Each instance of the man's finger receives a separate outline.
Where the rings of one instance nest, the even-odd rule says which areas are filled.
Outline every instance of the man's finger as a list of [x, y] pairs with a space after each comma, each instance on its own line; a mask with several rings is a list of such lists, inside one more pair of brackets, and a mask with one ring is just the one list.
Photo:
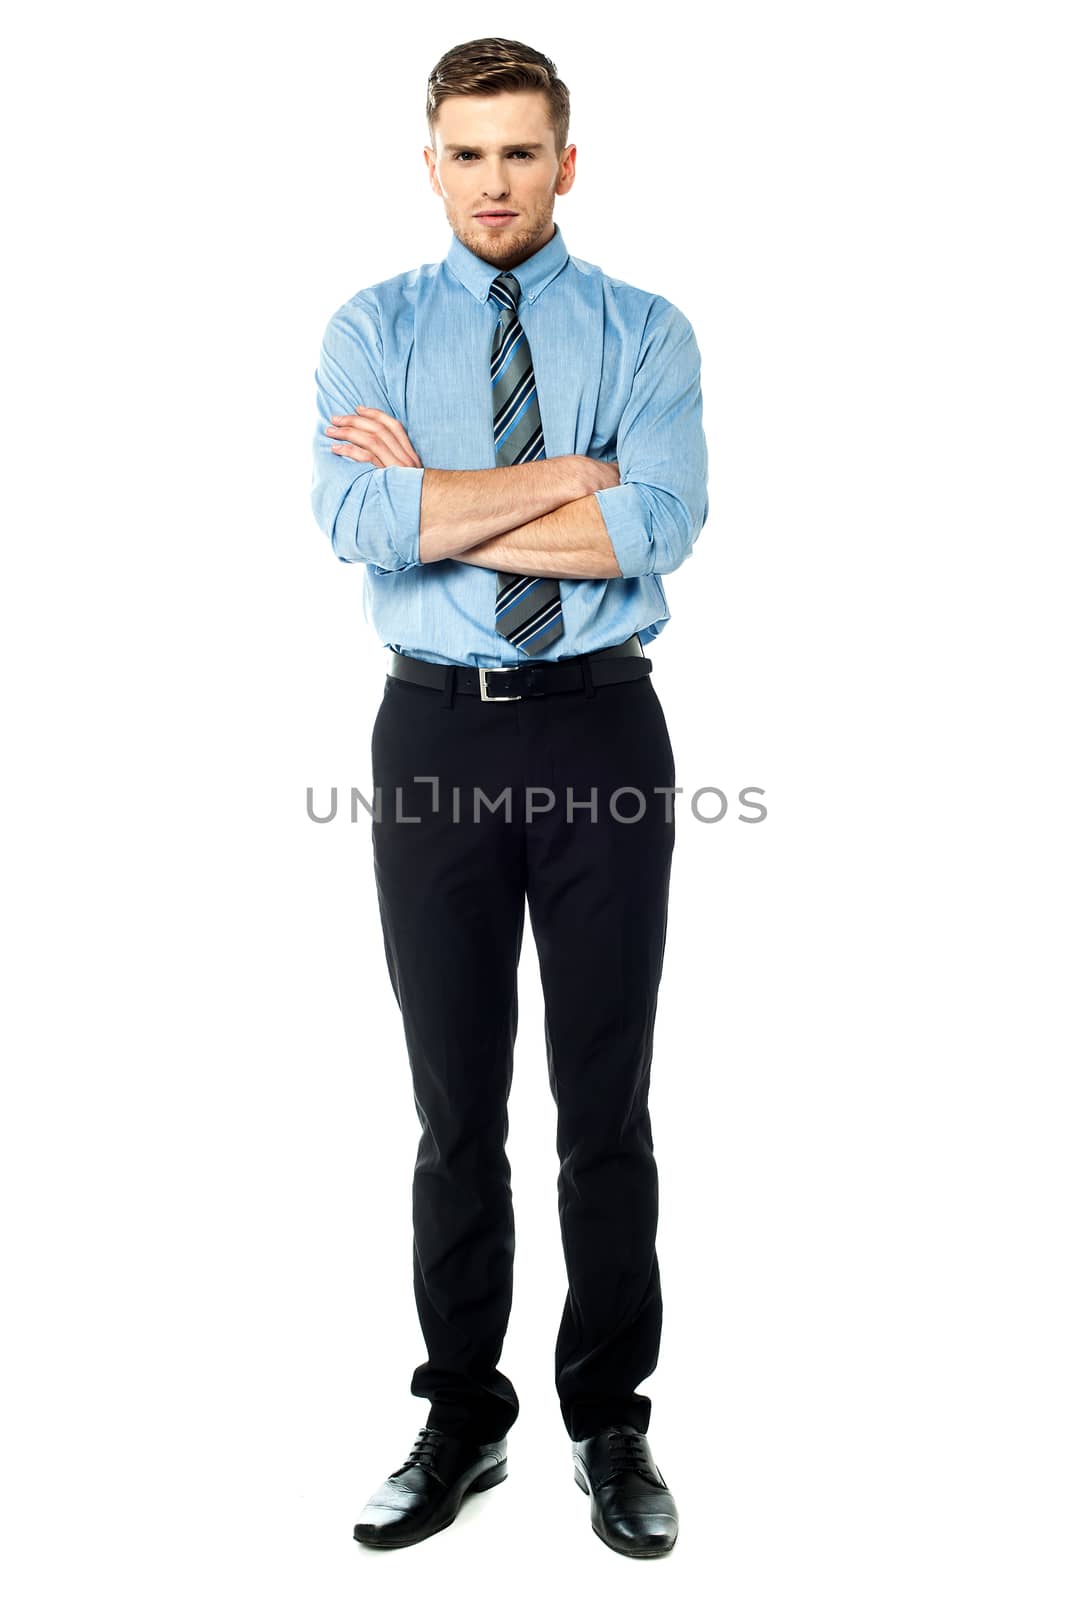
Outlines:
[[397, 458], [394, 452], [381, 445], [368, 446], [334, 442], [331, 447], [334, 453], [348, 456], [355, 460], [372, 459], [374, 466], [404, 466], [409, 463]]
[[404, 466], [412, 464], [405, 453], [401, 452], [391, 435], [372, 430], [364, 425], [358, 427], [334, 428], [326, 430], [334, 447], [339, 443], [356, 446], [361, 450], [370, 452], [381, 459], [374, 463], [380, 465], [399, 465]]
[[344, 443], [333, 442], [332, 448], [335, 453], [360, 461], [369, 461], [374, 467], [384, 467], [389, 465], [398, 464], [390, 460], [382, 460], [377, 454], [363, 447]]
[[422, 466], [401, 424], [386, 413], [374, 408], [360, 407], [357, 414], [344, 414], [334, 417], [325, 431], [332, 437], [338, 435], [352, 442], [373, 443], [375, 448], [392, 452], [393, 457], [388, 464]]
[[324, 430], [330, 438], [341, 438], [353, 443], [377, 437], [376, 432], [367, 423], [357, 420], [344, 424], [331, 424]]
[[377, 408], [359, 406], [358, 410], [359, 420], [365, 421], [390, 435], [399, 447], [409, 455], [410, 459], [407, 464], [418, 465], [419, 463], [402, 424], [388, 413]]

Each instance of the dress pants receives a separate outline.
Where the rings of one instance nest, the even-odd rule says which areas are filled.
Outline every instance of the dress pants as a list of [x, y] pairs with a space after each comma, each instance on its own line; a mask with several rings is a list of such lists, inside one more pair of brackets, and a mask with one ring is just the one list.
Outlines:
[[507, 1143], [508, 1104], [518, 1017], [517, 973], [527, 901], [544, 996], [547, 1072], [557, 1110], [558, 1204], [568, 1287], [555, 1348], [555, 1383], [565, 1427], [573, 1440], [626, 1422], [646, 1432], [652, 1403], [636, 1387], [657, 1365], [663, 1311], [657, 1253], [658, 1181], [648, 1104], [654, 1025], [666, 937], [668, 890], [674, 838], [673, 796], [674, 758], [663, 710], [649, 678], [495, 703], [388, 676], [371, 738], [375, 800], [381, 810], [372, 823], [374, 866], [388, 971], [401, 1013], [421, 1133], [412, 1184], [414, 1291], [428, 1358], [414, 1370], [410, 1392], [430, 1401], [428, 1424], [465, 1439], [502, 1438], [519, 1413], [516, 1389], [498, 1366], [511, 1308], [515, 1232]]

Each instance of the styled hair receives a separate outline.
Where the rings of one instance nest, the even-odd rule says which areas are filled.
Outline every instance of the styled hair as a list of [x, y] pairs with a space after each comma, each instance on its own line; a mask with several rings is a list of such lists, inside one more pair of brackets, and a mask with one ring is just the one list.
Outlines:
[[560, 155], [568, 139], [570, 114], [569, 90], [557, 75], [554, 63], [546, 56], [519, 41], [489, 36], [452, 47], [441, 57], [429, 76], [426, 109], [430, 138], [435, 142], [437, 112], [445, 99], [458, 96], [485, 96], [514, 90], [541, 90], [547, 97], [549, 119], [555, 134], [556, 155]]

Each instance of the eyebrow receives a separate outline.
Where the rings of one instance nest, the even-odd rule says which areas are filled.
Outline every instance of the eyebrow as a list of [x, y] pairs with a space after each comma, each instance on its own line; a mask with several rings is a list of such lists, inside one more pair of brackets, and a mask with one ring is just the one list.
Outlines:
[[[468, 151], [472, 153], [481, 153], [480, 147], [464, 144], [449, 144], [445, 143], [443, 149], [446, 154], [457, 151]], [[506, 150], [523, 149], [533, 151], [539, 151], [545, 148], [542, 143], [520, 143], [510, 144], [501, 147]]]

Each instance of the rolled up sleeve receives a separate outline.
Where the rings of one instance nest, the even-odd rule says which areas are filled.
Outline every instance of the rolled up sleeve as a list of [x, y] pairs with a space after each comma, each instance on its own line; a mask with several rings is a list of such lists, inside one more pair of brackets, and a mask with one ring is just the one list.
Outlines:
[[688, 557], [708, 516], [707, 476], [708, 454], [702, 419], [699, 350], [691, 324], [675, 306], [656, 296], [646, 323], [632, 388], [618, 427], [617, 448], [620, 484], [595, 491], [622, 578], [672, 572]]
[[420, 521], [423, 468], [410, 466], [377, 467], [334, 452], [325, 430], [333, 414], [352, 414], [358, 405], [372, 406], [394, 415], [385, 389], [383, 351], [376, 311], [372, 303], [358, 295], [334, 313], [325, 330], [315, 376], [318, 418], [313, 443], [311, 500], [314, 517], [342, 562], [361, 562], [380, 574], [399, 572], [420, 564]]

